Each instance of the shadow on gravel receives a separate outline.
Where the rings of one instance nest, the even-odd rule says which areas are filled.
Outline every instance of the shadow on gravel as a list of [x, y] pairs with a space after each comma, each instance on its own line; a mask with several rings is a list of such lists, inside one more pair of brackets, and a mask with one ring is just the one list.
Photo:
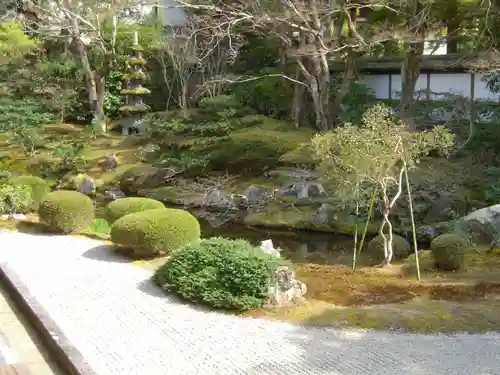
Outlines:
[[358, 374], [381, 375], [427, 375], [472, 374], [491, 375], [498, 374], [498, 360], [493, 353], [497, 353], [500, 349], [500, 340], [496, 337], [480, 335], [462, 335], [458, 336], [446, 335], [435, 336], [429, 335], [417, 335], [406, 333], [396, 333], [333, 329], [328, 329], [313, 327], [298, 327], [296, 331], [289, 336], [288, 341], [302, 351], [301, 362], [295, 365], [295, 369], [303, 369], [304, 373], [350, 375]]
[[166, 303], [181, 305], [185, 306], [197, 311], [209, 313], [214, 311], [204, 306], [196, 305], [192, 304], [180, 298], [173, 294], [168, 293], [163, 290], [150, 279], [140, 281], [137, 286], [140, 291], [153, 297], [158, 298], [164, 298]]
[[88, 250], [82, 254], [83, 257], [89, 259], [105, 262], [118, 263], [130, 263], [130, 260], [123, 256], [114, 252], [112, 247], [108, 245], [99, 245]]

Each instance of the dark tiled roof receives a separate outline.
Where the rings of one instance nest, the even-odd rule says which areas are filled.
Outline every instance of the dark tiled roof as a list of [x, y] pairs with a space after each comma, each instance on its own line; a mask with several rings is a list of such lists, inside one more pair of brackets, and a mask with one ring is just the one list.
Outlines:
[[[499, 61], [498, 54], [491, 54], [469, 55], [467, 56], [454, 54], [425, 56], [423, 58], [421, 70], [434, 71], [482, 71], [491, 69], [492, 64]], [[403, 61], [402, 57], [389, 58], [387, 57], [378, 58], [368, 57], [364, 57], [357, 60], [358, 71], [379, 72], [400, 71]], [[344, 62], [332, 62], [331, 66], [333, 70], [342, 70]]]

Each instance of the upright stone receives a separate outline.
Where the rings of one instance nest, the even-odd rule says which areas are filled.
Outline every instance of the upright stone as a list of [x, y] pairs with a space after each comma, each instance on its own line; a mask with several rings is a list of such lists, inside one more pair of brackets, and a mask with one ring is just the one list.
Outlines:
[[134, 30], [132, 40], [131, 52], [127, 62], [129, 72], [124, 75], [125, 88], [120, 93], [126, 97], [125, 104], [120, 109], [123, 115], [122, 126], [122, 135], [128, 135], [135, 134], [142, 135], [147, 133], [147, 127], [143, 118], [144, 114], [150, 111], [150, 107], [143, 102], [143, 96], [150, 94], [150, 90], [142, 86], [143, 81], [147, 78], [144, 69], [146, 62], [142, 55], [142, 49], [139, 45], [138, 40], [138, 34]]

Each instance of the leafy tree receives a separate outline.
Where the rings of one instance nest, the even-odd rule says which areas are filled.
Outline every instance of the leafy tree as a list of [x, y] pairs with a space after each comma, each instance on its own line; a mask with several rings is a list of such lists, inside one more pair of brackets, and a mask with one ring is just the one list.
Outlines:
[[379, 232], [384, 241], [384, 254], [385, 258], [382, 265], [389, 265], [393, 256], [393, 226], [390, 218], [391, 212], [396, 202], [402, 193], [404, 172], [408, 169], [416, 168], [420, 157], [436, 149], [446, 154], [453, 146], [453, 136], [444, 126], [437, 126], [432, 131], [420, 132], [410, 132], [404, 122], [394, 117], [390, 108], [378, 104], [364, 112], [360, 127], [349, 123], [328, 133], [315, 136], [312, 142], [312, 148], [319, 163], [319, 167], [325, 178], [334, 182], [338, 187], [337, 192], [344, 198], [366, 206], [369, 202], [368, 198], [374, 194], [378, 194], [381, 200], [383, 220]]

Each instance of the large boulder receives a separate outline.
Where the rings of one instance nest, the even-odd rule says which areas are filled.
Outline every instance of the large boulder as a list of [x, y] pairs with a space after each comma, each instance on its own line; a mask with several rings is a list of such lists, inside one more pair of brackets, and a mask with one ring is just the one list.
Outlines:
[[454, 226], [453, 232], [465, 238], [469, 239], [472, 243], [480, 245], [483, 244], [490, 244], [495, 241], [500, 237], [500, 204], [495, 205], [477, 210], [462, 218], [457, 220]]
[[120, 179], [120, 189], [127, 194], [135, 194], [142, 189], [151, 189], [163, 186], [172, 178], [182, 172], [175, 168], [160, 168], [145, 164], [134, 166], [123, 173]]

